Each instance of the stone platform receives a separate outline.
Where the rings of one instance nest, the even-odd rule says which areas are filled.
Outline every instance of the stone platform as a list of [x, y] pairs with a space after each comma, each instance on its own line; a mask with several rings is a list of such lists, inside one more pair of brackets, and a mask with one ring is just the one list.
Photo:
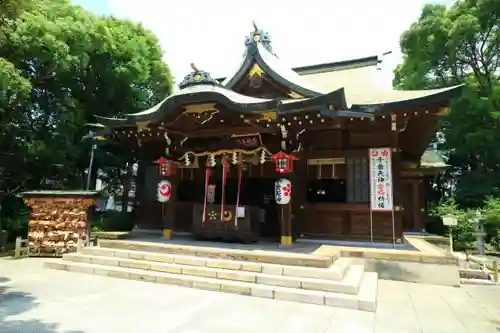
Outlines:
[[330, 254], [338, 254], [343, 258], [349, 259], [351, 264], [363, 265], [366, 271], [377, 272], [381, 279], [421, 283], [439, 285], [460, 287], [460, 280], [458, 259], [423, 240], [407, 237], [413, 249], [409, 250], [380, 248], [323, 245], [311, 253], [313, 254], [326, 256]]
[[293, 253], [282, 251], [248, 250], [183, 245], [141, 241], [100, 240], [100, 247], [83, 248], [79, 253], [65, 254], [62, 260], [47, 262], [46, 267], [56, 269], [121, 278], [233, 293], [260, 297], [370, 311], [375, 311], [377, 302], [378, 276], [377, 272], [366, 272], [363, 265], [351, 264], [349, 258], [339, 258], [340, 253], [319, 254]]

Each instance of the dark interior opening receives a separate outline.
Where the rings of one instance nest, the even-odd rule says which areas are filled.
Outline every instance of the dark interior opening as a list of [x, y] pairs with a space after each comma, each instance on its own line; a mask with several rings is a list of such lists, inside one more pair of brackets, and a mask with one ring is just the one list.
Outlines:
[[204, 183], [199, 181], [191, 180], [183, 180], [178, 183], [177, 188], [177, 200], [181, 202], [203, 202], [204, 194]]
[[346, 183], [344, 179], [317, 179], [315, 180], [309, 180], [307, 183], [307, 191], [306, 198], [307, 202], [312, 203], [346, 203]]
[[[275, 201], [274, 196], [274, 179], [254, 178], [246, 178], [243, 176], [241, 180], [241, 186], [239, 204], [241, 206], [251, 206], [261, 208], [263, 214], [260, 228], [262, 237], [278, 237], [280, 233], [280, 229], [278, 221], [278, 206]], [[177, 199], [179, 202], [204, 203], [204, 197], [205, 185], [204, 181], [188, 180], [182, 180], [177, 187]], [[225, 196], [225, 204], [230, 205], [236, 205], [238, 183], [238, 179], [232, 177], [227, 179], [224, 196]], [[215, 190], [215, 199], [214, 204], [220, 205], [222, 194], [222, 183], [220, 178], [212, 178], [210, 183], [216, 185]]]

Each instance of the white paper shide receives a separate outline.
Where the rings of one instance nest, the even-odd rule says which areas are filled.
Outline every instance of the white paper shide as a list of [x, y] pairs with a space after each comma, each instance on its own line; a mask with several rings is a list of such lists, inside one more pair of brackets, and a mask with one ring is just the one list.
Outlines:
[[213, 184], [209, 184], [207, 190], [207, 203], [213, 204], [215, 201], [215, 192], [216, 186]]
[[371, 207], [372, 211], [393, 211], [393, 187], [392, 176], [391, 157], [392, 157], [390, 148], [373, 148], [369, 150], [369, 160], [370, 170], [369, 168], [371, 199]]
[[167, 202], [170, 200], [172, 193], [172, 187], [171, 183], [167, 180], [163, 180], [158, 183], [157, 190], [157, 200], [162, 203]]
[[291, 198], [291, 182], [287, 179], [282, 178], [282, 179], [277, 180], [275, 183], [275, 199], [277, 203], [277, 204], [284, 205], [289, 203]]

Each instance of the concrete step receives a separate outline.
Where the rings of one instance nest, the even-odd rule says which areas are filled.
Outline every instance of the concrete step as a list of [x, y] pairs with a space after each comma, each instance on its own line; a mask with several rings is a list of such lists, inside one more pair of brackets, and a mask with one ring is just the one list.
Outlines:
[[487, 272], [486, 272], [481, 269], [480, 269], [461, 268], [459, 271], [460, 277], [466, 279], [479, 279], [488, 280], [489, 277]]
[[495, 284], [493, 281], [485, 279], [464, 278], [460, 278], [460, 284], [477, 285], [491, 285]]
[[366, 273], [361, 281], [360, 292], [356, 295], [301, 289], [277, 286], [273, 286], [254, 283], [188, 275], [176, 274], [132, 268], [107, 266], [89, 263], [64, 261], [65, 260], [45, 262], [45, 267], [55, 269], [91, 274], [135, 280], [197, 288], [275, 299], [331, 306], [369, 311], [375, 311], [377, 290], [377, 273]]
[[112, 257], [129, 259], [144, 260], [164, 263], [227, 269], [232, 270], [270, 274], [306, 278], [315, 278], [327, 280], [338, 281], [342, 280], [349, 265], [347, 258], [340, 258], [327, 268], [306, 267], [265, 263], [222, 259], [163, 253], [157, 253], [145, 251], [124, 250], [98, 247], [89, 247], [81, 249], [81, 254], [98, 257]]
[[378, 273], [372, 272], [365, 272], [362, 279], [358, 295], [359, 309], [365, 311], [374, 312], [376, 311], [378, 290]]
[[[208, 267], [195, 262], [198, 265], [192, 265], [191, 259], [202, 260], [206, 258], [177, 256], [173, 259], [173, 263], [155, 262], [147, 260], [130, 259], [126, 258], [97, 256], [85, 254], [73, 253], [63, 255], [64, 261], [80, 262], [108, 266], [113, 266], [185, 275], [214, 278], [245, 282], [301, 289], [334, 292], [354, 295], [358, 293], [360, 284], [364, 273], [364, 266], [360, 265], [351, 266], [348, 270], [344, 278], [340, 281], [327, 280], [318, 278], [291, 276], [283, 275], [287, 272], [286, 267], [276, 267], [266, 270], [268, 267], [264, 266], [262, 272], [234, 270], [232, 269]], [[288, 266], [293, 269], [303, 269], [298, 267]], [[226, 260], [230, 263], [234, 262]], [[266, 273], [268, 270], [270, 274]]]
[[329, 256], [279, 251], [255, 250], [247, 250], [235, 249], [224, 247], [214, 248], [216, 247], [193, 246], [154, 242], [119, 240], [99, 240], [100, 247], [107, 248], [169, 254], [186, 255], [190, 256], [241, 261], [297, 266], [324, 268], [330, 267], [333, 262], [341, 255], [338, 253]]

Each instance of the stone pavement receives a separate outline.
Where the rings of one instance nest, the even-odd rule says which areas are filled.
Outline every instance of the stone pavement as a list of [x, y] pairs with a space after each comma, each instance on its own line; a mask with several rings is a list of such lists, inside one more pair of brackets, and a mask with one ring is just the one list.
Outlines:
[[308, 333], [411, 333], [415, 332], [428, 333], [445, 332], [500, 333], [500, 286], [485, 286], [471, 285], [457, 288], [389, 281], [380, 281], [378, 311], [374, 313], [273, 300], [164, 285], [52, 270], [42, 268], [43, 259], [32, 259], [14, 260], [0, 259], [0, 333], [168, 333], [251, 333], [291, 333], [295, 332]]

